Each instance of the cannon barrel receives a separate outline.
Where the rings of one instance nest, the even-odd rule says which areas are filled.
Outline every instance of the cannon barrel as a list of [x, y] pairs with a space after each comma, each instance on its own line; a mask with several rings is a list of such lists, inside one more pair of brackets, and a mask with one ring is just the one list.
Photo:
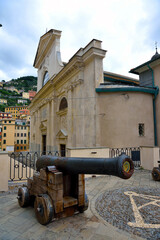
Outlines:
[[131, 177], [134, 171], [134, 166], [133, 162], [129, 157], [124, 154], [120, 156], [113, 158], [90, 158], [68, 157], [61, 157], [44, 155], [39, 158], [36, 163], [37, 172], [41, 170], [39, 169], [45, 168], [48, 166], [54, 166], [60, 171], [67, 174], [95, 174], [112, 175], [117, 176], [124, 179], [127, 179]]

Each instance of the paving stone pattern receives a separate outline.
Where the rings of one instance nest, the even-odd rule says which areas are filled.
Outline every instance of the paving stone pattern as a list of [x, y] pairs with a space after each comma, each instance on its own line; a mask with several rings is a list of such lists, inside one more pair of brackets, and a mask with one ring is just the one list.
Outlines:
[[[5, 194], [1, 193], [0, 196], [0, 240], [64, 240], [74, 240], [86, 239], [93, 240], [135, 240], [146, 239], [150, 237], [147, 232], [143, 237], [136, 235], [132, 231], [122, 230], [125, 228], [120, 228], [113, 223], [113, 225], [102, 218], [95, 208], [95, 204], [99, 201], [99, 197], [101, 198], [102, 194], [108, 193], [110, 191], [114, 192], [115, 190], [119, 190], [127, 188], [134, 187], [138, 189], [143, 187], [151, 189], [154, 188], [160, 189], [160, 182], [156, 182], [152, 180], [150, 171], [136, 170], [134, 174], [129, 180], [125, 180], [112, 176], [99, 176], [92, 178], [90, 175], [86, 180], [86, 191], [88, 195], [90, 203], [88, 210], [81, 214], [77, 214], [71, 217], [66, 218], [57, 220], [52, 222], [46, 226], [43, 226], [38, 223], [35, 217], [34, 209], [32, 207], [24, 208], [20, 208], [18, 204], [16, 199], [17, 195], [11, 191]], [[124, 202], [124, 210], [129, 208], [125, 206], [126, 202]], [[160, 231], [158, 228], [157, 231]], [[119, 212], [119, 208], [117, 211]]]
[[[96, 202], [96, 209], [102, 218], [114, 226], [139, 236], [144, 237], [151, 240], [154, 239], [160, 239], [160, 189], [154, 188], [142, 187], [138, 188], [132, 187], [127, 187], [111, 191], [108, 191], [99, 196]], [[131, 191], [133, 194], [133, 198], [135, 203], [138, 208], [144, 205], [144, 207], [140, 208], [138, 214], [137, 211], [138, 217], [142, 217], [142, 227], [138, 227], [138, 222], [137, 227], [133, 227], [128, 225], [129, 222], [136, 223], [131, 201], [129, 196], [124, 193]], [[152, 227], [146, 228], [148, 223], [148, 226], [152, 225]], [[154, 196], [156, 200], [157, 198], [157, 202], [154, 202]], [[159, 227], [154, 228], [158, 223]], [[153, 195], [153, 199], [149, 197]]]

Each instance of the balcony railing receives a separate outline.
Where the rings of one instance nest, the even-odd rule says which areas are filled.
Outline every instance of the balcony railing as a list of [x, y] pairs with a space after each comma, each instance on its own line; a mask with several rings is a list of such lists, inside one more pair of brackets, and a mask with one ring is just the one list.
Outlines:
[[119, 156], [124, 153], [125, 154], [131, 158], [133, 160], [135, 168], [136, 167], [140, 167], [141, 163], [140, 158], [140, 148], [138, 147], [127, 147], [125, 148], [111, 148], [109, 152], [110, 157], [115, 157]]
[[49, 152], [26, 152], [28, 153], [24, 152], [17, 153], [15, 152], [10, 155], [9, 180], [11, 181], [15, 181], [28, 180], [26, 179], [32, 177], [34, 172], [36, 169], [36, 162], [38, 158], [39, 157], [43, 155], [48, 155], [59, 156], [59, 152], [57, 151], [51, 152], [51, 151]]

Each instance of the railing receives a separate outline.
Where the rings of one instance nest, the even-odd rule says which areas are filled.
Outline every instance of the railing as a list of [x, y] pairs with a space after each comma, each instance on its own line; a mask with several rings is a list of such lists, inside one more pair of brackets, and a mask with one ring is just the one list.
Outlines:
[[[17, 181], [28, 180], [26, 179], [32, 177], [34, 172], [36, 169], [36, 162], [39, 156], [46, 155], [50, 155], [57, 156], [62, 155], [57, 151], [53, 151], [55, 152], [48, 151], [50, 152], [25, 152], [17, 153], [15, 152], [10, 155], [10, 161], [9, 176], [9, 180], [12, 181]], [[140, 167], [140, 148], [138, 147], [132, 147], [127, 148], [113, 148], [109, 150], [109, 157], [115, 157], [120, 155], [123, 153], [124, 153], [130, 157], [134, 162], [135, 167]]]
[[115, 157], [119, 156], [124, 153], [125, 154], [131, 158], [133, 160], [135, 168], [136, 167], [140, 167], [141, 164], [140, 159], [140, 148], [138, 147], [128, 147], [124, 148], [111, 148], [109, 152], [109, 156], [111, 157]]
[[17, 153], [15, 152], [10, 155], [10, 159], [9, 176], [9, 180], [12, 181], [17, 181], [28, 180], [26, 179], [32, 177], [34, 172], [36, 169], [36, 162], [39, 156], [46, 155], [60, 156], [58, 151], [53, 151], [55, 152], [48, 151], [50, 152], [33, 152], [35, 153], [29, 152], [23, 152]]

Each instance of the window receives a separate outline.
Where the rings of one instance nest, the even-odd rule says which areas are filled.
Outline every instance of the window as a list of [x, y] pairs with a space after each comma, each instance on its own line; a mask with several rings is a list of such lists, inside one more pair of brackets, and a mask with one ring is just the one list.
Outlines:
[[6, 126], [4, 126], [4, 130], [6, 130]]
[[3, 140], [3, 144], [6, 144], [6, 140]]
[[21, 140], [21, 144], [23, 144], [23, 140]]
[[19, 150], [19, 146], [17, 146], [17, 150]]
[[19, 129], [19, 126], [16, 128]]
[[24, 140], [24, 144], [26, 144], [26, 140]]
[[23, 126], [21, 126], [21, 129], [23, 129]]
[[17, 144], [19, 144], [19, 140], [17, 140]]
[[8, 122], [11, 123], [11, 121]]
[[24, 133], [24, 137], [26, 137], [26, 133]]
[[23, 137], [23, 133], [21, 133], [21, 137]]
[[26, 146], [24, 146], [24, 150], [26, 150]]
[[67, 101], [65, 97], [63, 97], [60, 103], [59, 109], [60, 111], [65, 109], [69, 106], [68, 105]]
[[19, 137], [19, 133], [17, 133], [17, 137]]
[[4, 133], [4, 137], [6, 137], [6, 133]]
[[23, 150], [23, 147], [21, 145], [20, 149]]
[[7, 123], [6, 119], [5, 122], [6, 123]]
[[5, 147], [3, 150], [4, 151], [6, 151]]
[[43, 86], [47, 83], [49, 79], [49, 75], [47, 71], [46, 71], [43, 78]]
[[144, 136], [144, 123], [139, 123], [139, 127], [138, 125], [139, 129], [138, 128], [139, 131], [139, 136]]
[[61, 157], [65, 157], [66, 155], [66, 145], [62, 144], [61, 143], [60, 148]]

